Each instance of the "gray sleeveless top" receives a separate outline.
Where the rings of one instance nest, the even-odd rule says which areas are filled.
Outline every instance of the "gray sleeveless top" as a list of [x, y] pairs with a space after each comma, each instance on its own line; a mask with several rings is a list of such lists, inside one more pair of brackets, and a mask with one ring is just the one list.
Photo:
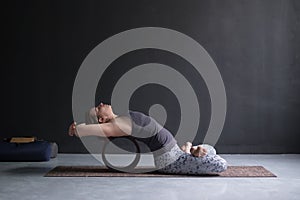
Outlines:
[[171, 133], [166, 129], [159, 124], [155, 119], [140, 112], [134, 111], [129, 111], [129, 117], [131, 118], [132, 122], [132, 133], [131, 135], [137, 140], [142, 142], [146, 144], [154, 155], [157, 156], [169, 151], [177, 144], [177, 142]]

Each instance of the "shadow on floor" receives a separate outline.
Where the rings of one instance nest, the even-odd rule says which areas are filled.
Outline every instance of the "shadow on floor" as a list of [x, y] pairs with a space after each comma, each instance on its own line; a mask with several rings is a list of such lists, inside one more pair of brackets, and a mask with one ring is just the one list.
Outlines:
[[52, 167], [16, 167], [18, 168], [13, 168], [5, 170], [2, 171], [2, 172], [7, 174], [8, 175], [43, 175], [52, 169]]

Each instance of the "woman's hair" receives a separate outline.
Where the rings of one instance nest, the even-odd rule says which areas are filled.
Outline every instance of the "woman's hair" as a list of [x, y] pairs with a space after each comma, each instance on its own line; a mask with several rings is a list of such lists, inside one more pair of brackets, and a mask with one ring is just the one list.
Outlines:
[[96, 112], [95, 107], [92, 108], [88, 111], [86, 112], [85, 121], [86, 124], [98, 124], [99, 122], [98, 123], [98, 118]]

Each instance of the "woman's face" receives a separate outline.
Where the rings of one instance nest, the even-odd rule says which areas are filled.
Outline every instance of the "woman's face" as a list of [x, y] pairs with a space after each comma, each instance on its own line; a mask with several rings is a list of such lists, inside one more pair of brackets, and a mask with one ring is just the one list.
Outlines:
[[96, 114], [98, 118], [99, 123], [106, 123], [110, 121], [112, 118], [113, 120], [114, 114], [110, 105], [101, 103], [96, 107], [95, 106]]

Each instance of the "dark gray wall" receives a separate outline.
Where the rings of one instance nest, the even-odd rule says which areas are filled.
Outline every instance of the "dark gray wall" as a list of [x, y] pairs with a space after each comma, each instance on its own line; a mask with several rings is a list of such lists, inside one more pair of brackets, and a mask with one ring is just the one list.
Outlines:
[[[77, 71], [87, 54], [97, 45], [110, 36], [125, 30], [139, 27], [152, 26], [170, 28], [181, 32], [195, 39], [206, 49], [217, 65], [224, 81], [228, 100], [228, 110], [224, 128], [216, 148], [221, 153], [300, 153], [299, 137], [300, 117], [300, 2], [296, 0], [278, 0], [174, 1], [152, 1], [148, 0], [120, 1], [14, 1], [2, 7], [5, 11], [4, 20], [2, 25], [4, 54], [1, 68], [2, 114], [1, 137], [34, 135], [40, 138], [58, 143], [60, 152], [87, 152], [79, 139], [67, 137], [66, 131], [72, 120], [72, 90]], [[171, 53], [158, 50], [149, 49], [131, 52], [114, 61], [106, 72], [106, 77], [101, 80], [104, 87], [97, 89], [97, 101], [109, 102], [113, 84], [127, 70], [136, 65], [151, 62], [158, 62], [177, 68], [184, 65], [187, 70], [181, 72], [189, 79], [197, 90], [202, 116], [198, 133], [194, 143], [201, 143], [208, 127], [210, 115], [210, 102], [205, 84], [199, 75], [194, 72], [186, 61]], [[148, 85], [135, 92], [130, 102], [130, 108], [146, 112], [153, 103], [165, 104], [168, 114], [167, 128], [172, 131], [178, 129], [178, 110], [171, 108], [178, 104], [172, 93], [162, 86], [156, 85]], [[159, 98], [153, 98], [155, 92]]]

